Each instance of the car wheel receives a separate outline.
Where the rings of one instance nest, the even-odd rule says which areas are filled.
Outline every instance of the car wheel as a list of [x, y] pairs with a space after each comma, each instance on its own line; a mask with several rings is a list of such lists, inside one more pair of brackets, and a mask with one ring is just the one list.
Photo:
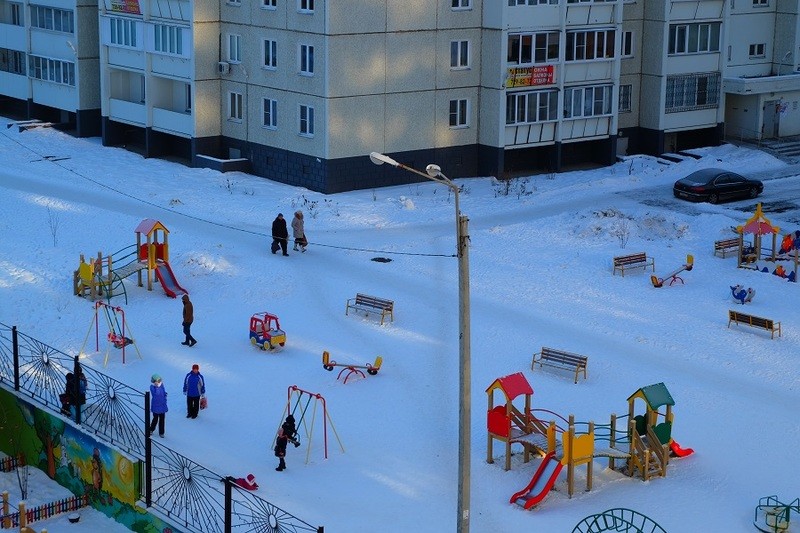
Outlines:
[[758, 191], [756, 187], [752, 187], [749, 191], [749, 198], [756, 198], [758, 195]]
[[710, 203], [715, 204], [716, 204], [719, 202], [719, 198], [718, 194], [714, 193], [710, 194], [708, 199]]

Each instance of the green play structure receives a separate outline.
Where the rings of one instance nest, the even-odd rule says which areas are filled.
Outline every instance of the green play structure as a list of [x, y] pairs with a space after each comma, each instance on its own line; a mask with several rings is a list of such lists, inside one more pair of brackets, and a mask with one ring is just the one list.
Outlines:
[[766, 533], [788, 533], [791, 531], [798, 531], [794, 528], [790, 528], [791, 513], [800, 514], [800, 497], [787, 504], [783, 503], [778, 500], [777, 496], [773, 495], [760, 498], [754, 514], [754, 526], [760, 531]]

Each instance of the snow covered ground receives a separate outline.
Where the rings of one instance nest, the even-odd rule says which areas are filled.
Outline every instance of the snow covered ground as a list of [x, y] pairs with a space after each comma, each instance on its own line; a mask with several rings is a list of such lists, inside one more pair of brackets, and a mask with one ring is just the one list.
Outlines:
[[[446, 188], [431, 182], [326, 196], [243, 174], [193, 169], [45, 129], [25, 131], [0, 128], [0, 320], [73, 355], [84, 351], [84, 362], [144, 391], [152, 373], [160, 373], [170, 397], [165, 444], [217, 472], [241, 477], [252, 471], [260, 484], [259, 495], [302, 519], [333, 532], [453, 531], [456, 523], [458, 432], [458, 298], [453, 199]], [[462, 211], [470, 217], [470, 271], [472, 340], [471, 525], [473, 531], [570, 531], [584, 516], [623, 506], [648, 515], [670, 533], [753, 531], [753, 511], [760, 497], [774, 494], [786, 502], [799, 497], [797, 447], [800, 430], [795, 411], [800, 397], [797, 356], [800, 341], [798, 287], [771, 275], [736, 269], [736, 260], [713, 257], [713, 241], [727, 237], [754, 212], [753, 200], [715, 206], [674, 200], [671, 183], [698, 168], [716, 166], [765, 177], [764, 212], [784, 232], [800, 229], [797, 172], [764, 153], [728, 145], [694, 151], [703, 157], [670, 164], [639, 156], [603, 169], [517, 179], [507, 187], [489, 178], [459, 179]], [[486, 388], [498, 377], [522, 371], [534, 389], [533, 406], [605, 425], [612, 413], [627, 414], [627, 398], [641, 387], [663, 381], [676, 401], [673, 437], [695, 454], [671, 462], [667, 477], [644, 482], [607, 469], [605, 460], [596, 460], [592, 492], [583, 492], [586, 470], [578, 467], [575, 496], [567, 498], [565, 473], [545, 500], [531, 512], [509, 503], [510, 496], [527, 485], [540, 461], [524, 464], [518, 452], [508, 473], [503, 470], [502, 446], [495, 445], [495, 464], [486, 464]], [[143, 358], [130, 349], [126, 365], [114, 350], [103, 369], [106, 347], [83, 342], [93, 318], [92, 304], [71, 294], [71, 278], [80, 254], [112, 253], [135, 242], [134, 228], [145, 218], [159, 219], [169, 230], [171, 268], [194, 302], [196, 347], [181, 346], [181, 302], [127, 282], [126, 318]], [[270, 447], [292, 385], [323, 395], [345, 453], [331, 436], [327, 461], [321, 457], [321, 425], [315, 428], [308, 465], [305, 447], [288, 449], [288, 470], [278, 473]], [[641, 251], [655, 258], [656, 274], [663, 277], [694, 255], [694, 270], [681, 274], [686, 284], [655, 289], [645, 273], [611, 276], [611, 257]], [[279, 211], [289, 220], [296, 209], [304, 210], [310, 249], [285, 257], [269, 254], [268, 228]], [[728, 287], [738, 283], [758, 293], [744, 311], [783, 322], [780, 339], [747, 327], [727, 327], [727, 309], [736, 309]], [[545, 345], [589, 356], [588, 379], [574, 385], [567, 371], [530, 369], [531, 355]], [[257, 311], [275, 312], [288, 336], [285, 348], [265, 354], [248, 343], [248, 319]], [[210, 407], [196, 420], [186, 419], [181, 381], [195, 362], [206, 378]], [[395, 321], [381, 326], [375, 318], [344, 314], [345, 301], [359, 292], [395, 300]], [[363, 365], [383, 356], [380, 374], [343, 383], [321, 367], [323, 349], [339, 362]], [[64, 531], [97, 531], [84, 520]]]

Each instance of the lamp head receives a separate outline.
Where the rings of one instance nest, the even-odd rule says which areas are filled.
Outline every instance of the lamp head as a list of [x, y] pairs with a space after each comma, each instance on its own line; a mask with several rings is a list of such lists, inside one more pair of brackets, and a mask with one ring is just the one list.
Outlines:
[[431, 177], [437, 177], [441, 176], [441, 168], [439, 165], [433, 164], [429, 164], [426, 168], [426, 173]]
[[369, 156], [373, 164], [380, 165], [387, 163], [396, 167], [400, 164], [391, 158], [381, 153], [375, 152], [371, 152]]

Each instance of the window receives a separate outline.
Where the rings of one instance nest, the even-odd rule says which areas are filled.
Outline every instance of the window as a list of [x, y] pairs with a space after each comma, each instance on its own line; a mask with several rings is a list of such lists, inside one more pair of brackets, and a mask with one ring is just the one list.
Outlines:
[[625, 31], [622, 35], [622, 42], [621, 57], [633, 57], [633, 31]]
[[137, 47], [136, 23], [134, 20], [121, 18], [110, 18], [110, 41], [113, 45], [128, 47]]
[[144, 75], [140, 75], [139, 77], [140, 85], [140, 103], [144, 104], [146, 101], [146, 79]]
[[716, 108], [719, 102], [720, 84], [720, 73], [715, 73], [669, 76], [666, 81], [666, 92], [665, 113], [671, 113], [699, 109]]
[[273, 10], [277, 8], [277, 0], [262, 0], [262, 7], [264, 8]]
[[464, 68], [469, 68], [469, 41], [451, 41], [450, 46], [450, 65], [451, 69]]
[[226, 3], [230, 5], [240, 7], [241, 5], [241, 0], [226, 0]]
[[65, 10], [42, 6], [30, 5], [31, 21], [31, 27], [67, 33], [74, 33], [74, 13], [69, 10]]
[[273, 99], [263, 98], [263, 127], [270, 129], [277, 129], [277, 101]]
[[299, 132], [301, 136], [313, 137], [314, 133], [314, 108], [306, 105], [300, 105], [299, 112]]
[[228, 116], [229, 120], [241, 122], [243, 117], [243, 94], [234, 92], [229, 92]]
[[228, 34], [228, 61], [232, 63], [241, 63], [241, 36], [234, 34]]
[[75, 63], [58, 60], [37, 56], [29, 56], [29, 76], [32, 78], [56, 83], [66, 85], [75, 86]]
[[611, 114], [611, 106], [612, 86], [608, 85], [598, 86], [567, 88], [564, 91], [564, 118], [583, 118], [607, 115]]
[[10, 3], [11, 11], [11, 24], [17, 26], [24, 26], [23, 11], [22, 4], [16, 3]]
[[185, 110], [187, 113], [191, 113], [192, 107], [192, 87], [190, 83], [185, 83], [185, 102], [186, 100]]
[[468, 101], [465, 99], [460, 99], [458, 100], [450, 100], [449, 105], [449, 127], [468, 127]]
[[298, 11], [302, 13], [313, 13], [314, 9], [314, 0], [298, 0]]
[[766, 56], [765, 51], [766, 43], [759, 43], [757, 44], [753, 44], [749, 45], [749, 58], [763, 58]]
[[573, 61], [612, 58], [615, 56], [614, 49], [615, 30], [601, 30], [597, 31], [580, 31], [568, 32], [566, 35], [566, 61]]
[[314, 69], [314, 47], [310, 45], [301, 44], [300, 47], [300, 62], [299, 60], [300, 73], [307, 75], [313, 75]]
[[509, 35], [508, 40], [508, 46], [507, 63], [512, 64], [523, 65], [556, 61], [559, 57], [559, 32], [550, 32], [548, 33], [514, 34]]
[[21, 75], [26, 75], [25, 64], [25, 53], [20, 51], [13, 50], [2, 48], [0, 48], [0, 72], [6, 72]]
[[263, 42], [263, 67], [270, 69], [277, 69], [277, 41], [273, 40], [269, 40], [265, 39]]
[[512, 6], [537, 5], [548, 5], [546, 4], [554, 5], [558, 5], [558, 0], [508, 0], [508, 6], [514, 7]]
[[619, 112], [631, 112], [632, 108], [631, 98], [632, 96], [632, 85], [621, 85], [619, 93]]
[[558, 92], [551, 90], [548, 91], [539, 91], [520, 93], [512, 93], [507, 95], [506, 100], [506, 125], [525, 124], [558, 120], [557, 112]]
[[755, 7], [764, 7], [769, 6], [769, 0], [753, 0], [752, 4], [754, 8]]
[[675, 55], [696, 53], [719, 52], [720, 32], [720, 23], [701, 23], [699, 24], [680, 24], [670, 25], [669, 31], [668, 54]]
[[183, 28], [175, 26], [163, 25], [158, 24], [154, 26], [154, 50], [157, 52], [180, 55], [183, 55]]
[[451, 5], [452, 9], [467, 9], [471, 7], [471, 0], [451, 0]]

